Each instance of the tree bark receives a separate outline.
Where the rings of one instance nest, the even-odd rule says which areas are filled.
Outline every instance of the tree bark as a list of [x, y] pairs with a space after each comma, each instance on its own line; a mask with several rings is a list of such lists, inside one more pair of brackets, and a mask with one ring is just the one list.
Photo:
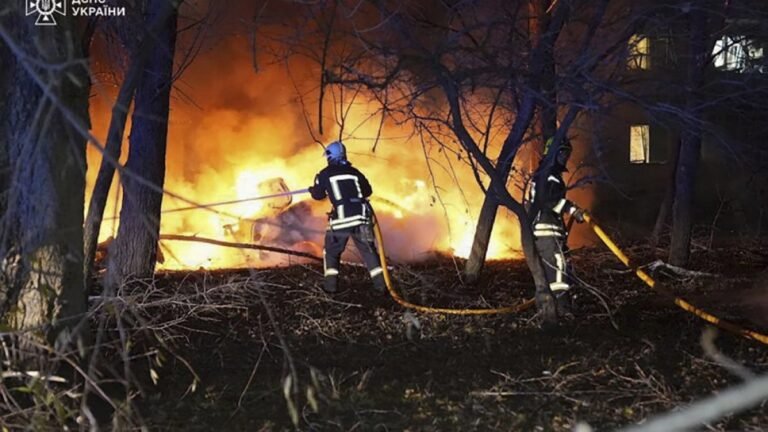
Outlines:
[[[683, 268], [689, 262], [696, 175], [701, 151], [703, 128], [703, 113], [701, 109], [701, 99], [700, 90], [704, 83], [706, 70], [715, 40], [710, 40], [707, 25], [708, 14], [703, 3], [700, 7], [693, 8], [689, 16], [689, 54], [686, 89], [686, 99], [684, 112], [687, 117], [681, 134], [680, 148], [675, 176], [675, 186], [672, 219], [671, 240], [669, 254], [669, 263]], [[724, 19], [721, 15], [720, 20]]]
[[467, 283], [472, 284], [477, 282], [484, 266], [490, 241], [498, 210], [499, 203], [489, 192], [485, 197], [478, 218], [476, 225], [476, 229], [469, 257], [465, 265], [465, 279]]
[[135, 96], [131, 133], [129, 139], [129, 153], [126, 165], [127, 170], [138, 175], [155, 186], [154, 188], [130, 176], [123, 176], [123, 196], [119, 228], [108, 265], [107, 284], [112, 287], [122, 283], [129, 278], [145, 278], [153, 275], [156, 262], [162, 194], [158, 189], [163, 187], [165, 174], [165, 162], [171, 89], [177, 25], [177, 5], [165, 0], [149, 0], [147, 6], [148, 22], [159, 16], [166, 16], [155, 36], [155, 46], [148, 55], [147, 63], [141, 74]]
[[102, 158], [96, 181], [94, 185], [88, 209], [84, 230], [84, 265], [86, 280], [89, 280], [92, 273], [101, 225], [117, 162], [120, 157], [122, 143], [129, 109], [137, 86], [147, 61], [149, 52], [153, 48], [155, 41], [154, 34], [172, 12], [172, 8], [166, 8], [163, 14], [155, 17], [153, 21], [147, 21], [146, 33], [142, 39], [136, 46], [138, 47], [131, 57], [131, 64], [126, 73], [113, 108], [105, 148], [106, 156]]
[[[9, 178], [10, 168], [8, 150], [10, 146], [7, 133], [7, 122], [3, 120], [10, 107], [8, 95], [10, 84], [10, 69], [6, 67], [0, 67], [0, 171], [0, 226], [2, 226], [3, 221], [7, 208], [7, 201], [9, 190]], [[0, 64], [5, 65], [10, 65], [12, 61], [12, 54], [4, 43], [0, 43]], [[0, 296], [0, 305], [4, 302]]]
[[[563, 11], [558, 10], [561, 15], [553, 27], [551, 19], [546, 12], [546, 7], [541, 0], [532, 0], [530, 9], [536, 21], [532, 24], [532, 40], [536, 42], [531, 57], [531, 75], [528, 88], [524, 95], [511, 132], [503, 144], [498, 164], [500, 176], [506, 181], [511, 173], [512, 163], [536, 111], [538, 90], [543, 88], [545, 79], [550, 79], [550, 86], [554, 81], [554, 75], [549, 76], [550, 72], [554, 73], [553, 46], [564, 20]], [[493, 192], [496, 185], [491, 184], [485, 197], [479, 214], [470, 254], [465, 266], [465, 279], [468, 284], [476, 283], [483, 269], [500, 201]], [[554, 122], [556, 130], [556, 101], [548, 100], [549, 104], [543, 104], [540, 113], [541, 125], [550, 128]], [[554, 87], [549, 88], [554, 93]]]
[[[471, 250], [464, 269], [467, 283], [476, 283], [485, 264], [485, 258], [488, 252], [488, 248], [499, 208], [499, 200], [493, 191], [497, 189], [497, 185], [492, 181], [485, 196], [478, 218]], [[520, 126], [510, 134], [515, 137], [504, 144], [501, 153], [501, 159], [514, 158], [512, 154], [516, 152], [534, 112], [535, 102], [532, 94], [528, 94], [517, 115], [516, 126], [524, 122], [526, 126]], [[506, 180], [512, 170], [512, 163], [502, 164], [498, 168], [500, 178]], [[506, 183], [500, 186], [506, 188]], [[517, 141], [517, 145], [510, 144]]]
[[676, 147], [675, 146], [673, 161], [670, 167], [669, 179], [663, 200], [660, 206], [650, 239], [650, 243], [651, 247], [657, 247], [662, 233], [671, 213], [674, 200], [675, 192], [676, 172], [679, 159], [680, 149], [681, 147], [679, 141]]
[[673, 215], [669, 256], [669, 261], [672, 265], [683, 267], [687, 265], [690, 257], [690, 247], [693, 215], [692, 215], [695, 190], [695, 179], [699, 161], [702, 138], [700, 128], [695, 126], [693, 130], [685, 131], [682, 137], [680, 159], [675, 178], [675, 196], [673, 206]]
[[[540, 83], [542, 98], [538, 114], [538, 129], [541, 136], [540, 149], [542, 149], [547, 138], [554, 136], [557, 130], [557, 98], [555, 86], [556, 76], [554, 57], [554, 48], [552, 43], [543, 46], [542, 70], [540, 76]], [[540, 0], [530, 0], [533, 7], [534, 22], [532, 24], [532, 33], [535, 40], [540, 40], [550, 26], [550, 16], [546, 13], [547, 5]], [[531, 151], [531, 162], [537, 163], [536, 157], [538, 152]]]
[[[35, 21], [19, 9], [12, 9], [0, 21], [4, 30], [3, 75], [9, 82], [2, 97], [6, 102], [0, 105], [0, 129], [9, 169], [7, 176], [9, 185], [0, 241], [0, 319], [13, 329], [44, 329], [49, 342], [65, 346], [84, 336], [87, 328], [85, 287], [82, 269], [83, 247], [82, 243], [85, 181], [85, 138], [76, 129], [87, 130], [89, 81], [87, 63], [78, 50], [82, 45], [82, 36], [71, 17], [57, 17], [58, 26], [47, 27], [34, 25]], [[61, 113], [68, 110], [78, 123], [77, 128]], [[40, 65], [56, 65], [56, 70]]]
[[[505, 169], [495, 167], [483, 153], [474, 141], [462, 122], [461, 106], [459, 102], [458, 91], [453, 82], [444, 79], [441, 84], [450, 106], [451, 127], [457, 138], [463, 147], [474, 156], [478, 164], [491, 179], [491, 185], [486, 194], [486, 198], [493, 197], [497, 203], [505, 206], [514, 213], [520, 222], [521, 240], [527, 264], [531, 271], [536, 289], [536, 303], [538, 308], [542, 310], [545, 323], [552, 324], [557, 321], [557, 314], [554, 305], [552, 295], [546, 280], [543, 264], [536, 248], [532, 230], [524, 206], [513, 197], [506, 188], [506, 177], [501, 175], [500, 170]], [[534, 108], [533, 104], [528, 104], [527, 109], [531, 114], [523, 127], [516, 121], [516, 126], [526, 129]], [[515, 127], [503, 146], [510, 148], [510, 137], [515, 137]]]

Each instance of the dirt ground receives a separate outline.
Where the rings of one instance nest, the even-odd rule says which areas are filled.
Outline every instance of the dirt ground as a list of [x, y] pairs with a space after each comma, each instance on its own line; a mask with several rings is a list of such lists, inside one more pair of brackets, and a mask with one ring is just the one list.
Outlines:
[[[144, 419], [156, 430], [468, 431], [569, 430], [582, 421], [599, 430], [608, 430], [629, 424], [711, 394], [741, 381], [706, 355], [700, 341], [706, 324], [645, 287], [603, 249], [583, 249], [572, 252], [575, 271], [583, 283], [578, 289], [576, 318], [553, 330], [541, 330], [533, 309], [516, 315], [463, 317], [411, 313], [370, 288], [363, 268], [343, 267], [345, 285], [340, 293], [330, 297], [319, 290], [322, 267], [300, 265], [268, 270], [164, 273], [158, 277], [152, 324], [169, 348], [161, 366], [152, 366], [157, 383], [150, 379], [149, 365], [136, 367], [144, 390], [140, 402]], [[760, 247], [696, 250], [691, 269], [712, 274], [693, 277], [658, 277], [677, 293], [727, 319], [768, 331], [768, 279], [763, 272], [768, 266], [768, 250]], [[394, 275], [400, 289], [412, 302], [442, 306], [483, 307], [513, 304], [533, 295], [532, 281], [523, 261], [490, 262], [481, 283], [473, 289], [462, 285], [458, 276], [461, 262], [439, 257], [423, 264], [395, 267]], [[757, 373], [768, 371], [768, 347], [721, 331], [714, 342], [720, 351]], [[709, 430], [765, 430], [768, 413], [762, 406], [708, 426]], [[640, 247], [629, 250], [638, 263], [653, 262], [655, 250]], [[298, 429], [291, 424], [291, 407], [285, 397], [293, 388]], [[200, 377], [193, 393], [191, 369]], [[298, 380], [284, 381], [293, 369]]]

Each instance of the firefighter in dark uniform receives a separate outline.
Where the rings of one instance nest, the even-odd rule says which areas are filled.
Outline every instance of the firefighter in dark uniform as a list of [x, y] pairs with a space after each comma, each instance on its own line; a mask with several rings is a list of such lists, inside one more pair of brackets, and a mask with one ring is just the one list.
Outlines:
[[564, 215], [568, 214], [579, 222], [583, 222], [583, 211], [566, 198], [567, 189], [561, 173], [567, 171], [566, 166], [573, 148], [567, 139], [562, 142], [554, 156], [549, 154], [553, 149], [552, 137], [546, 142], [544, 157], [533, 177], [529, 193], [529, 201], [531, 205], [532, 227], [537, 249], [543, 262], [546, 278], [556, 303], [558, 316], [571, 315], [571, 299], [568, 261], [565, 254], [567, 250], [567, 234], [564, 222]]
[[383, 273], [376, 250], [372, 227], [372, 212], [367, 199], [372, 193], [372, 188], [366, 177], [347, 160], [345, 147], [341, 142], [337, 141], [327, 146], [324, 154], [329, 164], [316, 175], [314, 183], [309, 189], [312, 198], [316, 200], [330, 199], [333, 207], [329, 217], [329, 227], [325, 235], [324, 252], [324, 291], [332, 293], [337, 291], [341, 255], [350, 237], [352, 238], [366, 265], [376, 290], [383, 293], [386, 289]]

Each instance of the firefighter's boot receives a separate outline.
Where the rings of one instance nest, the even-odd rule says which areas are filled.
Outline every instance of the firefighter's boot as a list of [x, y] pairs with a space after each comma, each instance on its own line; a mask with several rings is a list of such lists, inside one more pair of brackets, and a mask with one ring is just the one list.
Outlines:
[[338, 288], [337, 285], [338, 276], [325, 276], [324, 281], [323, 287], [323, 291], [330, 294], [335, 293], [336, 293]]
[[373, 286], [375, 291], [378, 293], [383, 294], [387, 292], [387, 288], [385, 279], [384, 278], [383, 273], [380, 273], [372, 277]]
[[542, 318], [542, 327], [547, 328], [551, 328], [556, 326], [558, 322], [558, 312], [555, 298], [550, 292], [542, 291], [536, 293], [535, 298], [536, 304]]
[[571, 293], [568, 291], [561, 291], [552, 294], [554, 294], [557, 311], [558, 316], [564, 318], [568, 319], [573, 318], [573, 303]]

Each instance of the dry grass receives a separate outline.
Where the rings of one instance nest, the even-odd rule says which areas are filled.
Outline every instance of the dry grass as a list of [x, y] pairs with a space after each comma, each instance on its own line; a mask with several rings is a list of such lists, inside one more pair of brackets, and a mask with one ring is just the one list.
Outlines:
[[[297, 266], [269, 270], [163, 273], [154, 280], [127, 284], [112, 298], [91, 295], [91, 318], [99, 348], [77, 369], [61, 367], [66, 356], [52, 356], [43, 376], [68, 374], [66, 384], [24, 375], [3, 379], [4, 424], [15, 426], [39, 424], [41, 429], [75, 428], [117, 413], [117, 428], [185, 429], [292, 430], [295, 421], [299, 430], [568, 430], [581, 421], [603, 429], [626, 425], [699, 398], [739, 381], [699, 345], [702, 323], [667, 304], [614, 264], [608, 255], [576, 250], [574, 263], [591, 289], [579, 291], [577, 319], [550, 333], [539, 329], [531, 311], [517, 316], [479, 317], [450, 317], [410, 313], [369, 288], [364, 269], [345, 268], [345, 290], [331, 298], [318, 289], [321, 277], [317, 266]], [[428, 263], [395, 268], [395, 277], [410, 300], [439, 305], [483, 306], [509, 304], [531, 295], [528, 274], [522, 262], [491, 262], [480, 287], [471, 289], [458, 283], [453, 261], [437, 259]], [[675, 281], [678, 290], [703, 302], [716, 297], [719, 303], [710, 305], [737, 317], [739, 308], [722, 304], [719, 293], [738, 296], [738, 287], [756, 274], [764, 262], [725, 250], [698, 252], [696, 270], [720, 274], [716, 281], [699, 278]], [[760, 344], [721, 334], [716, 350], [756, 372], [768, 369], [768, 354]], [[768, 420], [759, 408], [709, 426], [710, 430], [757, 429]], [[39, 358], [37, 353], [18, 344], [5, 352], [3, 370], [34, 370], [21, 359]], [[647, 263], [653, 260], [653, 251], [638, 248], [632, 252]], [[36, 388], [35, 393], [20, 391], [21, 387]], [[51, 400], [63, 401], [64, 410]]]

